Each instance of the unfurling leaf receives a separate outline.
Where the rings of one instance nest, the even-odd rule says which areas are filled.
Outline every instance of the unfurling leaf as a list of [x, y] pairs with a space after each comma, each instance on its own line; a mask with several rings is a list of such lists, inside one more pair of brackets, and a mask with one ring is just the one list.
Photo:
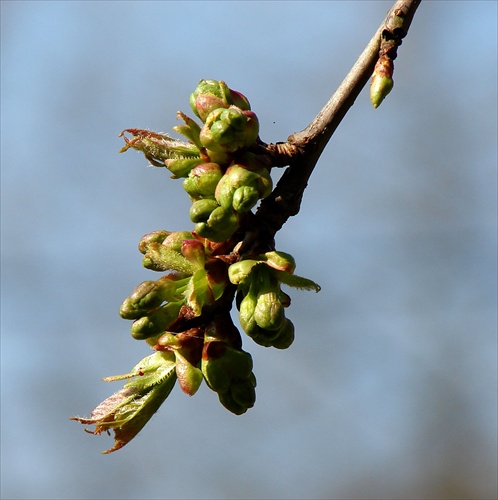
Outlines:
[[86, 425], [95, 425], [95, 430], [89, 432], [95, 435], [105, 432], [114, 431], [114, 446], [102, 453], [110, 453], [123, 447], [135, 437], [158, 409], [167, 397], [175, 385], [176, 378], [174, 353], [166, 352], [158, 352], [145, 358], [131, 370], [130, 374], [106, 378], [105, 381], [112, 381], [130, 378], [134, 380], [129, 382], [120, 390], [105, 400], [92, 411], [91, 418], [71, 417], [71, 419]]

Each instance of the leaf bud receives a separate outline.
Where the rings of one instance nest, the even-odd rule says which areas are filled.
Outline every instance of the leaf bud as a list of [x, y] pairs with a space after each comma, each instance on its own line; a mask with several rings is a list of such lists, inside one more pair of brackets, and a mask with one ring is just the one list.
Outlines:
[[[170, 136], [141, 129], [125, 129], [120, 135], [125, 139], [125, 145], [119, 152], [124, 152], [131, 148], [141, 151], [150, 163], [155, 166], [162, 167], [170, 160], [200, 158], [200, 152], [197, 145], [174, 139]], [[133, 137], [130, 139], [126, 137], [125, 133], [130, 133]]]
[[391, 91], [394, 84], [392, 77], [394, 69], [393, 61], [387, 55], [383, 55], [378, 60], [374, 69], [370, 90], [370, 97], [373, 107], [377, 108]]
[[174, 280], [167, 276], [165, 276], [156, 281], [146, 281], [137, 286], [133, 292], [122, 304], [120, 308], [120, 316], [125, 319], [136, 319], [141, 317], [149, 311], [158, 307], [165, 301], [177, 301], [181, 299], [181, 294], [177, 290], [184, 282]]
[[153, 311], [148, 315], [134, 321], [131, 328], [132, 337], [137, 340], [144, 340], [164, 331], [177, 319], [183, 301], [169, 303], [158, 308]]
[[192, 169], [204, 162], [201, 158], [186, 158], [180, 158], [166, 159], [164, 163], [167, 169], [172, 173], [175, 178], [183, 178], [188, 176]]

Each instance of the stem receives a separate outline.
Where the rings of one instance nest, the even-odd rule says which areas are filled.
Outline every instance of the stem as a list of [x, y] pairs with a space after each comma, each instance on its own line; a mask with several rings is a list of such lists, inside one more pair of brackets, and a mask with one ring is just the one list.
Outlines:
[[267, 145], [267, 150], [273, 157], [277, 166], [289, 165], [271, 195], [262, 201], [256, 214], [255, 229], [247, 233], [243, 247], [254, 249], [252, 245], [271, 246], [275, 235], [289, 218], [299, 212], [303, 194], [313, 170], [322, 152], [336, 129], [371, 76], [379, 55], [382, 37], [394, 34], [399, 46], [402, 39], [407, 33], [416, 10], [422, 0], [397, 0], [394, 5], [346, 77], [327, 103], [314, 119], [303, 131], [292, 134], [285, 143]]

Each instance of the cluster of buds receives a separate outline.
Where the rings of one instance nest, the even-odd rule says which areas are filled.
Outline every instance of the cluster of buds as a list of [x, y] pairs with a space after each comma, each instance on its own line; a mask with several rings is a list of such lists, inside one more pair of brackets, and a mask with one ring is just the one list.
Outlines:
[[196, 224], [195, 229], [196, 233], [213, 241], [221, 242], [232, 236], [240, 226], [241, 220], [257, 203], [259, 199], [264, 198], [270, 194], [272, 189], [272, 181], [268, 169], [265, 164], [266, 158], [247, 152], [241, 156], [223, 172], [219, 164], [214, 163], [202, 164], [192, 170], [183, 184], [193, 203], [190, 210], [190, 219]]
[[146, 281], [140, 284], [128, 298], [121, 305], [120, 312], [121, 318], [134, 320], [131, 328], [132, 336], [138, 340], [148, 340], [149, 344], [155, 342], [155, 337], [170, 327], [178, 319], [181, 308], [187, 306], [191, 314], [200, 315], [203, 306], [215, 303], [222, 295], [226, 287], [225, 264], [213, 255], [213, 246], [209, 240], [199, 237], [195, 233], [183, 231], [179, 232], [155, 231], [144, 236], [140, 241], [139, 250], [143, 255], [143, 267], [160, 272], [171, 271], [156, 281]]
[[190, 219], [196, 224], [195, 233], [216, 242], [223, 242], [232, 236], [240, 226], [243, 218], [259, 201], [270, 194], [273, 188], [270, 173], [271, 164], [266, 157], [250, 151], [258, 144], [259, 124], [256, 114], [251, 111], [247, 98], [238, 92], [230, 89], [225, 83], [212, 80], [202, 80], [190, 97], [190, 104], [194, 113], [204, 122], [202, 126], [180, 111], [177, 116], [185, 123], [172, 129], [187, 138], [189, 142], [175, 140], [166, 135], [139, 129], [127, 129], [121, 134], [132, 133], [132, 139], [125, 138], [126, 143], [122, 151], [132, 148], [142, 151], [154, 166], [164, 166], [176, 177], [185, 178], [183, 186], [193, 203], [190, 212]]
[[287, 349], [294, 342], [294, 326], [290, 320], [285, 317], [285, 310], [290, 304], [291, 300], [288, 294], [281, 290], [281, 282], [291, 286], [318, 291], [320, 287], [310, 280], [294, 275], [295, 262], [292, 256], [283, 252], [271, 251], [252, 259], [242, 260], [231, 265], [228, 271], [230, 282], [237, 285], [237, 303], [240, 324], [247, 335], [260, 345], [267, 347], [271, 346], [280, 349]]
[[103, 379], [107, 381], [131, 379], [125, 386], [94, 409], [90, 418], [73, 417], [80, 423], [95, 425], [94, 435], [113, 429], [116, 443], [108, 452], [117, 450], [133, 439], [168, 396], [177, 380], [183, 392], [194, 395], [204, 380], [209, 388], [218, 394], [221, 405], [238, 416], [254, 406], [256, 381], [251, 354], [242, 349], [242, 336], [232, 320], [230, 310], [235, 299], [242, 331], [259, 345], [285, 349], [294, 341], [294, 326], [284, 313], [291, 299], [281, 288], [282, 284], [303, 289], [319, 291], [319, 286], [310, 280], [294, 275], [295, 261], [289, 254], [274, 250], [262, 254], [242, 253], [244, 236], [253, 229], [251, 210], [272, 191], [271, 157], [258, 152], [258, 121], [245, 96], [231, 89], [223, 82], [202, 80], [189, 98], [192, 109], [203, 125], [179, 112], [184, 124], [172, 128], [187, 138], [188, 142], [176, 140], [166, 135], [139, 129], [126, 129], [134, 137], [125, 139], [124, 151], [131, 148], [141, 151], [152, 165], [165, 167], [177, 178], [183, 178], [183, 187], [192, 201], [189, 216], [195, 226], [193, 231], [155, 231], [142, 237], [139, 244], [143, 267], [163, 274], [159, 279], [142, 282], [121, 304], [120, 317], [132, 321], [131, 334], [135, 340], [144, 340], [155, 352], [145, 358], [127, 374]]

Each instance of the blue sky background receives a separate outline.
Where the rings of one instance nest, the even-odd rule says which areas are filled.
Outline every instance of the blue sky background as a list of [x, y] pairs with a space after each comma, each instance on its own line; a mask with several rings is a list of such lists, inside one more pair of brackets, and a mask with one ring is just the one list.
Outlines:
[[299, 273], [321, 283], [321, 293], [291, 292], [293, 302], [288, 314], [296, 325], [297, 339], [287, 352], [261, 348], [247, 339], [243, 345], [253, 355], [258, 382], [256, 406], [240, 418], [223, 409], [206, 385], [192, 399], [176, 390], [133, 443], [109, 457], [99, 453], [112, 445], [109, 437], [92, 437], [67, 416], [84, 415], [121, 385], [100, 382], [102, 376], [126, 372], [150, 351], [129, 335], [129, 323], [118, 318], [119, 305], [139, 282], [157, 276], [142, 268], [137, 246], [140, 236], [155, 229], [190, 230], [188, 197], [163, 169], [147, 168], [145, 159], [132, 151], [119, 156], [121, 129], [137, 127], [170, 132], [177, 109], [190, 113], [188, 98], [200, 78], [222, 79], [248, 96], [266, 142], [282, 141], [307, 125], [345, 76], [391, 6], [391, 2], [288, 2], [1, 1], [2, 401], [2, 499], [302, 498], [496, 498], [497, 442], [496, 236], [497, 96], [497, 3], [490, 1], [423, 1], [395, 62], [395, 89], [378, 110], [371, 108], [366, 87], [333, 137], [310, 180], [299, 215], [288, 222], [277, 236], [277, 248], [295, 255]]

